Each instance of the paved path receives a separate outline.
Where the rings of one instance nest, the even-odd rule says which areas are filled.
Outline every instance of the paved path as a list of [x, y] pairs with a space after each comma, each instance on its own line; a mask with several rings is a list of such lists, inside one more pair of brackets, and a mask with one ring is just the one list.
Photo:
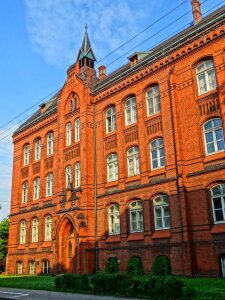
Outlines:
[[[123, 300], [126, 298], [119, 298], [107, 296], [95, 296], [91, 295], [75, 294], [71, 293], [53, 292], [48, 291], [28, 290], [24, 289], [4, 288], [0, 287], [0, 300], [3, 299], [7, 299], [28, 300], [42, 300], [40, 299], [47, 300], [99, 300], [114, 300], [118, 299]], [[138, 299], [133, 299], [129, 298], [129, 300], [136, 300]]]

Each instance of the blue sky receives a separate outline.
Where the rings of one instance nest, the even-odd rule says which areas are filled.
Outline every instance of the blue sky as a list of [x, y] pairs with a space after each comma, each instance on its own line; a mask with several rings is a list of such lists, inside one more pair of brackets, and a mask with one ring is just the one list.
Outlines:
[[[190, 0], [178, 0], [174, 1], [168, 0], [77, 0], [0, 0], [0, 101], [1, 105], [0, 116], [0, 202], [2, 206], [0, 213], [0, 219], [8, 215], [10, 202], [12, 158], [13, 150], [11, 135], [18, 125], [36, 109], [38, 105], [15, 119], [4, 127], [3, 125], [36, 103], [40, 101], [63, 85], [67, 68], [70, 64], [74, 63], [83, 38], [85, 25], [87, 22], [89, 36], [98, 62], [97, 67], [102, 64], [106, 65], [108, 73], [127, 62], [127, 56], [138, 50], [144, 51], [149, 49], [178, 30], [188, 26], [192, 20]], [[208, 14], [210, 9], [218, 5], [214, 10], [225, 4], [223, 0], [202, 0], [202, 12]], [[149, 26], [150, 28], [103, 60], [101, 59]], [[153, 26], [150, 25], [159, 19], [178, 5], [182, 5], [172, 13]], [[174, 20], [180, 19], [169, 26]]]

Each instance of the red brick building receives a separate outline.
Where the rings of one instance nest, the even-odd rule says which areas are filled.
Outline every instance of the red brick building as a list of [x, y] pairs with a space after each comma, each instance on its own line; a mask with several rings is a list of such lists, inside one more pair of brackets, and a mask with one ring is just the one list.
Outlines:
[[113, 256], [118, 257], [121, 272], [126, 269], [129, 258], [137, 255], [141, 257], [146, 272], [150, 271], [154, 259], [161, 254], [169, 257], [173, 274], [225, 276], [225, 153], [224, 149], [225, 111], [225, 6], [202, 19], [199, 0], [193, 0], [194, 24], [146, 53], [138, 52], [129, 57], [130, 62], [107, 76], [105, 66], [100, 66], [98, 76], [94, 68], [95, 57], [86, 31], [76, 62], [67, 70], [67, 79], [61, 90], [47, 102], [42, 104], [37, 112], [13, 134], [14, 156], [12, 194], [7, 272], [12, 274], [55, 273], [61, 272], [92, 273], [97, 266], [102, 271], [107, 260]]

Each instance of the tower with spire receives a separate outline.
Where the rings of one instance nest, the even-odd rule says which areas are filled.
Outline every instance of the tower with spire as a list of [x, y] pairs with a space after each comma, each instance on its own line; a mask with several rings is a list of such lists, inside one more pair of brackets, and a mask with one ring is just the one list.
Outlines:
[[77, 62], [79, 62], [79, 68], [80, 70], [84, 68], [85, 70], [88, 66], [88, 68], [94, 69], [94, 63], [96, 60], [94, 53], [92, 49], [88, 34], [87, 30], [88, 28], [86, 24], [85, 29], [85, 33], [81, 48], [79, 50], [77, 58]]

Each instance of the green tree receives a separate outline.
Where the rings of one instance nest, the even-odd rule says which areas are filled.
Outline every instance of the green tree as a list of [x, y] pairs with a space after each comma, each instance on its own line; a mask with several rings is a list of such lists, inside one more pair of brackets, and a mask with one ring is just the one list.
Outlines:
[[8, 240], [9, 224], [9, 219], [5, 219], [0, 222], [0, 272], [4, 272], [5, 270], [6, 261], [7, 251]]

